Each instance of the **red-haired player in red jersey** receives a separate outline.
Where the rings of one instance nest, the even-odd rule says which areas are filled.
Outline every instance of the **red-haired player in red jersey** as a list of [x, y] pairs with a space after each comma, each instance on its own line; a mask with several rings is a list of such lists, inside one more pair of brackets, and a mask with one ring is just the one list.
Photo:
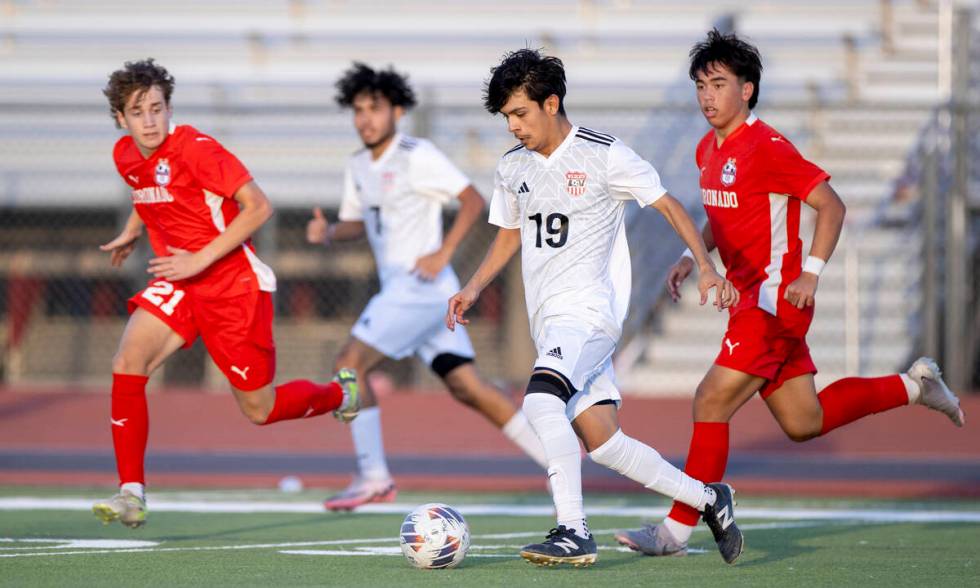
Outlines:
[[301, 379], [274, 386], [275, 350], [272, 329], [273, 309], [271, 294], [277, 285], [272, 270], [257, 258], [249, 238], [273, 213], [270, 202], [240, 161], [212, 138], [187, 125], [171, 126], [173, 78], [151, 59], [129, 63], [111, 75], [105, 91], [115, 123], [129, 133], [116, 143], [113, 155], [119, 173], [132, 191], [133, 211], [120, 235], [100, 248], [111, 254], [111, 265], [118, 266], [130, 255], [145, 226], [155, 255], [146, 271], [153, 276], [146, 288], [128, 300], [131, 315], [113, 362], [111, 425], [121, 492], [94, 505], [93, 512], [106, 523], [116, 520], [129, 527], [143, 526], [146, 516], [143, 462], [149, 426], [145, 389], [148, 376], [178, 349], [190, 346], [199, 335], [216, 364], [227, 377], [243, 414], [253, 423], [263, 425], [283, 420], [312, 417], [331, 411], [344, 423], [355, 417], [359, 406], [355, 375], [349, 370], [340, 370], [333, 381], [323, 384]]
[[[796, 442], [812, 439], [868, 415], [910, 404], [921, 404], [943, 413], [960, 427], [965, 419], [956, 396], [948, 389], [935, 362], [925, 357], [915, 361], [906, 373], [873, 378], [847, 378], [834, 382], [817, 394], [813, 377], [816, 372], [805, 338], [812, 318], [819, 274], [837, 244], [846, 208], [829, 183], [830, 175], [802, 157], [789, 141], [754, 115], [762, 69], [758, 49], [734, 36], [713, 31], [691, 50], [690, 78], [695, 81], [700, 109], [712, 128], [699, 143], [696, 154], [702, 198], [708, 219], [702, 233], [709, 250], [717, 246], [729, 278], [740, 292], [740, 302], [730, 310], [728, 327], [715, 362], [697, 388], [694, 403], [694, 429], [684, 472], [707, 483], [721, 480], [727, 464], [730, 418], [757, 391], [785, 433]], [[649, 555], [684, 555], [699, 513], [677, 501], [662, 524], [616, 533], [617, 541]], [[816, 222], [809, 256], [803, 261], [799, 211], [804, 204], [816, 210]], [[670, 269], [667, 286], [675, 302], [679, 297], [679, 288], [694, 266], [687, 254]]]

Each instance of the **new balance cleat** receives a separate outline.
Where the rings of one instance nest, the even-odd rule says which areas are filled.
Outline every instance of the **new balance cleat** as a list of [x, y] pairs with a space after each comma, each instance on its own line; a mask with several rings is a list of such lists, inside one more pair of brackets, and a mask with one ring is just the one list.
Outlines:
[[566, 528], [563, 524], [550, 530], [544, 542], [525, 546], [520, 553], [521, 557], [533, 564], [540, 566], [555, 566], [563, 563], [572, 565], [576, 567], [584, 567], [594, 565], [597, 559], [597, 547], [594, 537], [590, 534], [588, 538], [579, 537], [573, 530]]
[[651, 556], [685, 556], [689, 553], [687, 543], [679, 541], [674, 537], [665, 525], [646, 524], [642, 529], [616, 531], [614, 537], [619, 543], [628, 547], [632, 550]]
[[106, 525], [117, 520], [126, 527], [133, 528], [140, 528], [146, 523], [147, 510], [146, 503], [144, 499], [126, 490], [123, 490], [107, 500], [96, 502], [92, 509], [94, 514]]
[[368, 480], [358, 477], [342, 492], [325, 500], [324, 507], [331, 511], [350, 511], [369, 503], [382, 503], [393, 502], [397, 496], [397, 490], [394, 483], [391, 479], [383, 480]]
[[711, 531], [721, 554], [726, 563], [734, 564], [744, 549], [744, 540], [741, 532], [735, 522], [734, 513], [734, 507], [736, 503], [734, 499], [734, 491], [728, 484], [720, 483], [714, 483], [706, 485], [716, 492], [716, 502], [712, 505], [706, 505], [702, 518]]
[[912, 364], [907, 373], [909, 377], [919, 385], [920, 391], [918, 403], [944, 414], [958, 427], [962, 427], [965, 422], [965, 416], [960, 406], [960, 402], [957, 396], [950, 390], [941, 377], [942, 373], [939, 367], [933, 359], [925, 357], [921, 357]]
[[336, 419], [344, 423], [350, 423], [358, 414], [360, 407], [359, 389], [356, 376], [356, 371], [352, 369], [341, 368], [332, 379], [340, 385], [343, 391], [343, 398], [339, 407], [332, 412]]

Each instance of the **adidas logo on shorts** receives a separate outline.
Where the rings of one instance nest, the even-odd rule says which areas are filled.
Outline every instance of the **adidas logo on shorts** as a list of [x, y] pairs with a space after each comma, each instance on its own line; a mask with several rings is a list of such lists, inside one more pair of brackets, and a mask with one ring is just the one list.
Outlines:
[[562, 355], [560, 346], [552, 349], [553, 350], [548, 351], [546, 355], [556, 358], [560, 360], [564, 360]]

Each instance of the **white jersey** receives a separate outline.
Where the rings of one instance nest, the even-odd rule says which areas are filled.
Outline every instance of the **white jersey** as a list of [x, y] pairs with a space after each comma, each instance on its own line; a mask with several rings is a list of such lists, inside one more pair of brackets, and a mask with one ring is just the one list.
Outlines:
[[420, 257], [435, 252], [443, 244], [442, 207], [460, 194], [471, 182], [430, 141], [397, 134], [380, 158], [373, 160], [369, 149], [363, 149], [352, 155], [345, 170], [344, 191], [339, 213], [340, 221], [363, 221], [376, 261], [382, 285], [394, 278], [408, 273]]
[[521, 230], [523, 275], [527, 308], [533, 336], [537, 341], [547, 318], [568, 317], [593, 325], [618, 341], [628, 306], [631, 284], [631, 270], [624, 223], [625, 201], [635, 200], [643, 206], [650, 205], [666, 193], [654, 168], [618, 139], [585, 128], [573, 127], [561, 145], [548, 157], [517, 146], [502, 157], [497, 167], [488, 221], [501, 227]]

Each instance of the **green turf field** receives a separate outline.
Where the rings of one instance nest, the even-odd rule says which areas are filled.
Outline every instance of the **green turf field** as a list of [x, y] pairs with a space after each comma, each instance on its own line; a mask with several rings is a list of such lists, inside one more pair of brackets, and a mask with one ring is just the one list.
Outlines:
[[[665, 510], [666, 503], [647, 496], [587, 495], [587, 508], [600, 513], [589, 517], [601, 549], [597, 566], [586, 569], [533, 567], [515, 555], [524, 543], [540, 540], [553, 524], [546, 497], [502, 494], [404, 494], [381, 512], [362, 514], [329, 514], [316, 511], [322, 492], [287, 495], [270, 492], [159, 492], [151, 495], [149, 524], [136, 532], [117, 525], [104, 527], [84, 508], [90, 498], [102, 497], [106, 490], [5, 488], [0, 489], [0, 586], [510, 586], [626, 586], [643, 585], [692, 586], [976, 586], [980, 577], [980, 505], [976, 502], [911, 503], [874, 501], [786, 500], [739, 498], [739, 523], [746, 535], [746, 552], [736, 566], [726, 566], [715, 551], [709, 532], [702, 529], [693, 536], [691, 556], [655, 560], [617, 547], [610, 532]], [[456, 570], [421, 571], [410, 568], [399, 551], [397, 536], [403, 510], [435, 500], [457, 505], [467, 518], [474, 538], [468, 557]], [[186, 512], [252, 510], [258, 512]], [[877, 522], [860, 521], [870, 515]]]

